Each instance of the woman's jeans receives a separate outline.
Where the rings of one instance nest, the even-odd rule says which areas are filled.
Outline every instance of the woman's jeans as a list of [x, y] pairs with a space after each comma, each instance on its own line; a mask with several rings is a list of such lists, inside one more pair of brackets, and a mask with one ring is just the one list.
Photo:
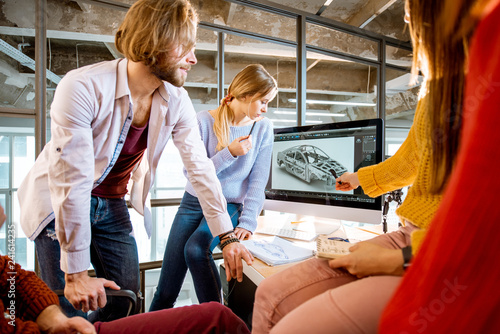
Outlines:
[[[92, 196], [90, 214], [91, 236], [90, 252], [91, 260], [97, 276], [116, 282], [120, 287], [138, 293], [139, 289], [139, 266], [137, 246], [135, 239], [132, 235], [132, 226], [127, 206], [124, 199], [109, 199]], [[43, 281], [53, 290], [64, 289], [65, 285], [64, 273], [60, 268], [60, 246], [55, 233], [55, 222], [53, 219], [35, 239], [36, 251]], [[126, 316], [128, 310], [129, 302], [124, 297], [107, 297], [107, 303], [105, 307], [91, 313], [88, 317], [90, 321], [108, 321]], [[74, 308], [65, 297], [60, 297], [60, 302], [63, 309], [68, 316], [86, 316], [83, 312]]]
[[[212, 235], [210, 231], [206, 220], [203, 215], [202, 209], [197, 198], [186, 192], [184, 195], [172, 225], [166, 247], [158, 285], [150, 307], [150, 311], [158, 310], [173, 307], [179, 294], [188, 269], [189, 269], [193, 278], [197, 298], [200, 303], [212, 301], [221, 302], [221, 283], [217, 268], [212, 257], [212, 251], [219, 242], [219, 238]], [[227, 203], [227, 209], [234, 227], [236, 227], [242, 208], [242, 204]]]

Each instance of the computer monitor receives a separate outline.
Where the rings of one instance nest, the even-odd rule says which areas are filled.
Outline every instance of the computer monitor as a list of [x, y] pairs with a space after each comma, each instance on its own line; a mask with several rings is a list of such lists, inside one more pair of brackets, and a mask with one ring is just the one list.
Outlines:
[[263, 209], [295, 214], [374, 224], [381, 224], [382, 212], [382, 197], [372, 198], [366, 195], [361, 187], [351, 191], [345, 192], [335, 190], [335, 178], [347, 171], [351, 172], [356, 171], [360, 168], [382, 162], [382, 119], [371, 119], [356, 121], [293, 127], [278, 128], [274, 129], [274, 142], [270, 176], [265, 192], [266, 198]]

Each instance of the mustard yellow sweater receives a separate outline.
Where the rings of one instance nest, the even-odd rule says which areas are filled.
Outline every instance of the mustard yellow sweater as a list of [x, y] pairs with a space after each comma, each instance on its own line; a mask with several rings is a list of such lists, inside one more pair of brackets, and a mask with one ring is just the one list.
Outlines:
[[366, 194], [372, 197], [378, 196], [390, 191], [411, 185], [403, 203], [396, 212], [403, 222], [408, 221], [421, 229], [414, 232], [411, 237], [413, 252], [415, 254], [425, 235], [425, 231], [429, 225], [441, 201], [442, 195], [430, 194], [430, 177], [432, 168], [431, 153], [430, 127], [426, 115], [425, 98], [422, 98], [417, 107], [413, 124], [407, 138], [395, 155], [383, 162], [376, 165], [359, 169], [358, 176], [361, 186]]

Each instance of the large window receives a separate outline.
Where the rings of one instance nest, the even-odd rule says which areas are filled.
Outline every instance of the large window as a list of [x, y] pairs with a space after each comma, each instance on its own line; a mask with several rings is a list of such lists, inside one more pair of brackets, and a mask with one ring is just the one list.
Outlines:
[[[7, 221], [0, 230], [0, 253], [5, 254], [14, 255], [15, 261], [19, 263], [24, 267], [30, 269], [34, 269], [34, 245], [26, 236], [22, 230], [20, 224], [20, 213], [17, 198], [17, 189], [26, 175], [35, 160], [35, 154], [34, 150], [35, 146], [33, 131], [33, 121], [24, 119], [9, 117], [0, 117], [0, 123], [9, 126], [0, 126], [0, 203], [5, 209], [7, 216]], [[12, 236], [15, 236], [15, 247], [12, 248]]]

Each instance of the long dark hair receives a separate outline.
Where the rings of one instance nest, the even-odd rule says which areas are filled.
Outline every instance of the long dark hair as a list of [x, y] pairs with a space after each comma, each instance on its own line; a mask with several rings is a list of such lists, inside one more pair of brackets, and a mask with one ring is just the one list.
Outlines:
[[[425, 77], [421, 92], [421, 96], [425, 95], [427, 112], [431, 129], [432, 153], [431, 192], [436, 193], [442, 192], [448, 180], [458, 151], [462, 117], [463, 94], [467, 59], [468, 42], [471, 29], [457, 33], [456, 30], [445, 32], [442, 25], [446, 12], [445, 1], [406, 0], [406, 11], [409, 16], [409, 24], [414, 51], [412, 72], [415, 76], [420, 70]], [[472, 8], [477, 0], [461, 0], [461, 7], [457, 9], [457, 18], [465, 16]], [[460, 26], [458, 19], [454, 25]]]

